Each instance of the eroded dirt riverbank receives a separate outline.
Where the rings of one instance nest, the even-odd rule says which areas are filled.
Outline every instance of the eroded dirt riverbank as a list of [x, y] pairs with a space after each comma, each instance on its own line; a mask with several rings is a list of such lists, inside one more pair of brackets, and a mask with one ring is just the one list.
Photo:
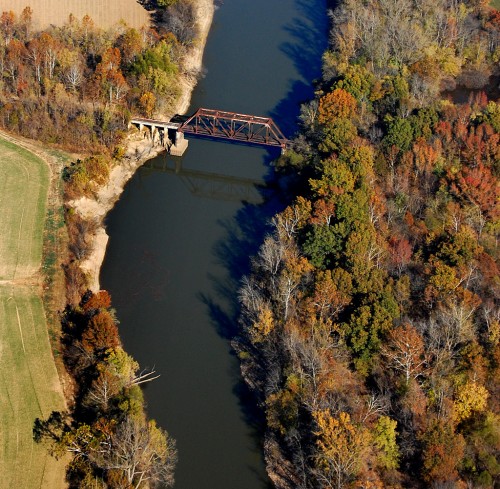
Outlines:
[[[87, 238], [90, 243], [90, 250], [86, 259], [81, 262], [80, 266], [87, 276], [90, 289], [96, 291], [100, 289], [99, 278], [100, 270], [105, 256], [107, 244], [109, 239], [104, 226], [104, 219], [119, 198], [125, 186], [140, 166], [163, 151], [163, 147], [156, 145], [149, 139], [144, 139], [139, 133], [131, 134], [127, 139], [125, 155], [122, 159], [111, 171], [108, 182], [97, 191], [95, 197], [84, 197], [69, 203], [84, 219], [96, 219], [98, 224], [95, 232]], [[198, 76], [202, 69], [203, 54], [212, 23], [215, 8], [213, 0], [197, 0], [196, 9], [199, 36], [196, 42], [188, 52], [183, 62], [182, 71], [179, 82], [182, 91], [175, 107], [171, 108], [172, 113], [184, 114], [189, 108], [192, 93], [198, 81]]]

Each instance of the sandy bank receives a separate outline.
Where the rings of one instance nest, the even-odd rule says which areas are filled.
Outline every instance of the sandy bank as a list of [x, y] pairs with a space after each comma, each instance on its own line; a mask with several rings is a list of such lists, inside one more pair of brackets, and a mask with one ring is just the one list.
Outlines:
[[[108, 238], [104, 226], [104, 218], [119, 198], [126, 184], [141, 165], [161, 152], [163, 148], [153, 145], [151, 141], [136, 134], [130, 136], [127, 141], [126, 153], [123, 159], [112, 169], [108, 183], [99, 189], [95, 198], [83, 198], [70, 202], [75, 211], [85, 218], [94, 218], [98, 220], [100, 226], [94, 236], [90, 237], [92, 241], [89, 255], [80, 265], [83, 271], [87, 274], [91, 290], [96, 291], [100, 289], [99, 278], [100, 269], [104, 259]], [[192, 92], [197, 82], [196, 74], [201, 71], [204, 50], [212, 22], [215, 8], [212, 0], [197, 0], [196, 9], [196, 16], [199, 28], [200, 36], [184, 60], [182, 68], [183, 73], [180, 83], [182, 94], [172, 112], [182, 114], [189, 108]]]

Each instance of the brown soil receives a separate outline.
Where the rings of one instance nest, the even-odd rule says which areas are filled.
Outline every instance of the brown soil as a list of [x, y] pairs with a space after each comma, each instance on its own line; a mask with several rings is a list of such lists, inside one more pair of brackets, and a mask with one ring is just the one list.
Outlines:
[[33, 23], [35, 29], [42, 29], [48, 27], [52, 24], [57, 25], [62, 25], [68, 21], [70, 13], [80, 21], [85, 15], [89, 15], [96, 25], [103, 28], [109, 28], [123, 21], [131, 27], [139, 28], [149, 24], [149, 13], [135, 0], [63, 0], [0, 0], [0, 11], [12, 11], [19, 15], [28, 4], [33, 9]]

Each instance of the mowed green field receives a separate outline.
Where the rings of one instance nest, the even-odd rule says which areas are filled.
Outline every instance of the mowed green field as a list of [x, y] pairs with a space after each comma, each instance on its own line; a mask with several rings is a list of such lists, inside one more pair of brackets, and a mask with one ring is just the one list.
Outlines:
[[23, 283], [35, 283], [41, 265], [43, 229], [49, 173], [45, 163], [30, 152], [0, 138], [0, 373], [0, 488], [32, 489], [64, 487], [64, 464], [49, 456], [45, 447], [34, 443], [32, 433], [33, 423], [37, 417], [46, 417], [54, 410], [64, 410], [64, 401], [49, 342], [45, 314], [40, 296], [40, 287]]
[[64, 406], [59, 380], [51, 352], [41, 299], [27, 287], [0, 286], [0, 475], [0, 488], [63, 488], [64, 474], [64, 464], [58, 462], [48, 454], [45, 447], [34, 442], [32, 434], [34, 420], [38, 417], [46, 417], [54, 410], [63, 410]]
[[491, 6], [492, 6], [497, 9], [500, 9], [500, 0], [493, 0], [490, 2]]
[[49, 180], [49, 172], [46, 164], [36, 156], [28, 151], [0, 138], [0, 280], [8, 280], [25, 278], [29, 277], [39, 270], [42, 253], [42, 245], [45, 205]]

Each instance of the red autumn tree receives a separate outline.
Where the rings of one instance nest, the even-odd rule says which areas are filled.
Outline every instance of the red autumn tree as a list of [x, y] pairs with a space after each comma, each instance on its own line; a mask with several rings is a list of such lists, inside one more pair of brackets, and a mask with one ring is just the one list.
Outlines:
[[110, 348], [116, 348], [120, 343], [118, 333], [118, 329], [114, 320], [110, 313], [107, 311], [100, 311], [90, 319], [83, 333], [81, 342], [84, 349], [90, 352], [95, 351], [104, 350]]

